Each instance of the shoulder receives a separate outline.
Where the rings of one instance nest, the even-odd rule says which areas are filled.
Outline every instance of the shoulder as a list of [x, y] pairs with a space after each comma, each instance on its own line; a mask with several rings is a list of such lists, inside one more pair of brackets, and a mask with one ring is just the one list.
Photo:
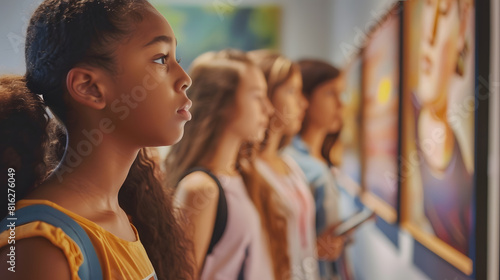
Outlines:
[[177, 191], [182, 191], [188, 193], [194, 193], [212, 191], [218, 192], [218, 187], [216, 182], [211, 176], [204, 172], [200, 171], [195, 171], [185, 176], [179, 183], [177, 187]]
[[321, 162], [316, 159], [308, 154], [305, 154], [297, 151], [289, 150], [283, 154], [284, 158], [288, 158], [287, 163], [291, 167], [298, 167], [303, 175], [306, 179], [309, 184], [321, 177], [324, 171], [324, 167]]
[[[13, 249], [15, 253], [16, 277], [20, 277], [19, 279], [45, 279], [47, 278], [36, 277], [30, 278], [26, 276], [21, 278], [20, 275], [24, 275], [26, 267], [41, 266], [36, 268], [49, 268], [54, 267], [54, 273], [59, 273], [49, 279], [60, 279], [56, 277], [60, 272], [65, 275], [66, 271], [70, 271], [72, 277], [63, 277], [62, 279], [77, 279], [77, 275], [79, 267], [83, 261], [83, 257], [79, 247], [63, 230], [45, 222], [36, 221], [21, 225], [15, 226], [15, 238], [13, 242], [7, 241], [7, 236], [12, 234], [7, 230], [0, 234], [0, 261], [3, 265], [0, 265], [0, 276], [5, 271], [2, 266], [6, 263], [3, 258]], [[33, 270], [40, 274], [47, 273], [51, 275], [50, 271], [46, 272], [43, 270]], [[0, 279], [12, 279], [10, 278], [0, 277]], [[16, 272], [23, 270], [20, 274]], [[45, 263], [50, 260], [50, 264]]]
[[[0, 260], [1, 264], [0, 278], [5, 279], [51, 279], [55, 280], [60, 279], [75, 279], [72, 275], [71, 269], [65, 254], [62, 249], [51, 243], [48, 239], [41, 237], [33, 237], [17, 240], [14, 246], [5, 246], [0, 249]], [[15, 256], [13, 266], [8, 261], [12, 258], [7, 254], [12, 254], [12, 251]], [[15, 273], [8, 270], [9, 267], [13, 267]]]
[[219, 189], [215, 180], [206, 173], [201, 171], [196, 171], [189, 174], [182, 179], [179, 183], [176, 190], [175, 196], [177, 202], [181, 204], [181, 208], [183, 206], [195, 204], [197, 205], [201, 202], [206, 203], [217, 203], [219, 194]]

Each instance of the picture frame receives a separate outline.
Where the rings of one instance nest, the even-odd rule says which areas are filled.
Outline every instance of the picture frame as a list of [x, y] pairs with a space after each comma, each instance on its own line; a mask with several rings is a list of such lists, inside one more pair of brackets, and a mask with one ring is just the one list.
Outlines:
[[362, 51], [362, 102], [363, 106], [361, 126], [363, 162], [362, 167], [362, 188], [361, 201], [387, 222], [393, 224], [398, 222], [399, 196], [399, 167], [398, 162], [400, 151], [400, 122], [401, 80], [400, 72], [401, 68], [401, 42], [402, 4], [398, 2], [384, 15], [369, 34]]
[[[467, 103], [471, 110], [458, 114], [454, 109], [474, 99], [475, 70], [474, 65], [475, 42], [474, 33], [474, 10], [469, 10], [463, 16], [467, 22], [458, 19], [457, 2], [452, 1], [448, 11], [432, 15], [433, 7], [427, 7], [433, 1], [410, 0], [405, 3], [404, 16], [403, 91], [402, 160], [400, 164], [401, 198], [401, 227], [411, 233], [415, 240], [446, 261], [466, 275], [473, 275], [475, 248], [475, 174], [476, 164], [474, 147], [475, 135], [474, 125], [475, 121], [474, 104]], [[449, 34], [464, 27], [463, 36], [465, 42], [462, 47], [468, 56], [453, 59], [453, 55], [464, 56], [460, 51], [454, 53], [453, 48], [460, 42]], [[426, 26], [429, 17], [440, 18], [439, 23], [448, 26]], [[458, 66], [451, 65], [450, 60]]]

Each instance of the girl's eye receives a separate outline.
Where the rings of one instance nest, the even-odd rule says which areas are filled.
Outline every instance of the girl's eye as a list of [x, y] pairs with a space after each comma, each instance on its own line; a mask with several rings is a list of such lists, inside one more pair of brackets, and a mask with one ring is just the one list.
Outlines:
[[154, 60], [155, 63], [161, 64], [165, 64], [166, 62], [166, 60], [168, 56], [163, 56], [159, 58]]
[[181, 58], [179, 58], [177, 59], [176, 60], [179, 65], [181, 61]]

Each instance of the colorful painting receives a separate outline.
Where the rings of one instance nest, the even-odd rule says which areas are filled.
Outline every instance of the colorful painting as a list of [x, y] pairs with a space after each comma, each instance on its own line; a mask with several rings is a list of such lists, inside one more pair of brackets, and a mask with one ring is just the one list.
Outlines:
[[208, 51], [217, 51], [226, 48], [234, 48], [246, 51], [263, 48], [279, 50], [280, 44], [281, 9], [277, 6], [235, 7], [228, 5], [220, 7], [216, 5], [198, 6], [185, 6], [161, 4], [154, 5], [166, 18], [172, 27], [178, 41], [177, 58], [181, 60], [181, 66], [187, 70], [192, 61], [201, 54]]
[[363, 128], [362, 147], [365, 161], [363, 171], [365, 196], [365, 203], [374, 209], [378, 214], [389, 222], [395, 222], [397, 218], [398, 194], [398, 179], [399, 120], [400, 80], [400, 14], [396, 12], [389, 12], [387, 17], [372, 32], [363, 51], [363, 78], [363, 105], [362, 120]]
[[475, 224], [473, 207], [474, 187], [474, 113], [475, 109], [474, 88], [475, 73], [474, 52], [474, 2], [470, 0], [459, 1], [411, 0], [406, 3], [405, 38], [405, 52], [404, 56], [405, 70], [403, 138], [404, 142], [401, 175], [403, 186], [404, 216], [403, 221], [418, 240], [467, 274], [472, 274], [472, 261], [469, 257], [473, 254], [473, 229]]
[[335, 144], [333, 148], [335, 158], [340, 158], [336, 162], [342, 171], [359, 185], [361, 185], [362, 181], [361, 171], [362, 167], [361, 152], [361, 133], [360, 129], [361, 125], [361, 85], [362, 64], [361, 55], [356, 55], [343, 70], [343, 76], [345, 83], [345, 88], [340, 97], [342, 104], [342, 111], [343, 125], [339, 140]]

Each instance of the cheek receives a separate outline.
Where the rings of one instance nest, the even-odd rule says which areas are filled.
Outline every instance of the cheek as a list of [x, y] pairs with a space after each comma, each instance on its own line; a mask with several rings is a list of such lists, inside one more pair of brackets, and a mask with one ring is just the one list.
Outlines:
[[249, 103], [245, 106], [239, 106], [235, 109], [236, 113], [234, 116], [229, 116], [232, 120], [229, 126], [238, 131], [241, 136], [246, 137], [254, 133], [258, 125], [259, 118], [257, 114], [256, 107], [253, 103]]
[[280, 104], [275, 105], [276, 112], [285, 123], [295, 120], [293, 119], [297, 117], [297, 110], [295, 105], [290, 98], [288, 98], [283, 100]]
[[311, 103], [306, 113], [308, 121], [313, 123], [317, 125], [321, 125], [324, 121], [323, 107], [321, 104]]
[[443, 79], [445, 81], [451, 76], [455, 69], [456, 65], [457, 58], [457, 54], [454, 50], [456, 49], [456, 42], [453, 38], [449, 38], [448, 40], [442, 43], [442, 46], [439, 54], [441, 58], [439, 61], [439, 71], [440, 75]]
[[[130, 100], [135, 102], [135, 105], [130, 107], [130, 120], [125, 122], [133, 129], [132, 133], [135, 133], [143, 138], [144, 145], [168, 145], [173, 144], [174, 140], [180, 138], [182, 134], [183, 123], [176, 114], [176, 106], [173, 98], [169, 98], [169, 94], [156, 91], [150, 91], [140, 99], [134, 99], [134, 95], [132, 92]], [[134, 104], [130, 101], [130, 105]]]

